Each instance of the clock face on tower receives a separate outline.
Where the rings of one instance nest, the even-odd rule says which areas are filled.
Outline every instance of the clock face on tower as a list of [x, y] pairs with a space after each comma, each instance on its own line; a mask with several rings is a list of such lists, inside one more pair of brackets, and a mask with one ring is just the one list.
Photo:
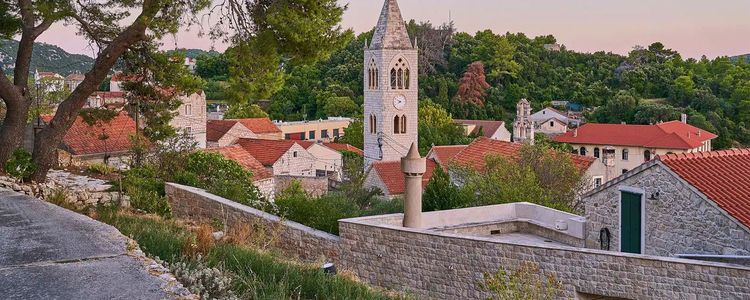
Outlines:
[[398, 109], [399, 110], [403, 110], [405, 106], [406, 102], [406, 100], [405, 96], [401, 95], [399, 95], [394, 98], [393, 103], [394, 108]]

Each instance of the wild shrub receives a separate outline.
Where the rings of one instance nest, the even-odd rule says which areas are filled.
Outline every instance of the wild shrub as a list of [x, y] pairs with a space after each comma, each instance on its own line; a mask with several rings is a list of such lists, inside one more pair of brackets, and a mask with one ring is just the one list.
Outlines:
[[207, 224], [203, 224], [194, 229], [193, 232], [194, 233], [193, 237], [189, 243], [184, 246], [186, 247], [183, 251], [184, 254], [191, 257], [199, 257], [202, 255], [206, 255], [215, 245], [215, 241], [213, 237], [213, 228]]
[[233, 275], [225, 270], [221, 267], [212, 267], [207, 265], [201, 255], [194, 260], [185, 260], [173, 263], [159, 262], [165, 265], [182, 284], [193, 293], [200, 296], [201, 299], [211, 299], [228, 300], [239, 299], [231, 289], [233, 285]]
[[294, 182], [276, 196], [275, 202], [279, 209], [281, 215], [289, 219], [320, 230], [334, 234], [338, 234], [338, 219], [355, 217], [361, 215], [362, 211], [348, 198], [336, 193], [330, 193], [318, 198], [313, 198], [303, 190], [299, 182]]
[[113, 167], [106, 164], [100, 163], [93, 163], [86, 166], [87, 170], [94, 173], [101, 175], [108, 175], [116, 171], [116, 168]]
[[32, 161], [32, 156], [29, 152], [22, 149], [18, 149], [13, 152], [12, 157], [7, 161], [4, 167], [5, 172], [10, 175], [18, 179], [22, 180], [29, 177], [36, 169], [36, 167]]
[[516, 270], [509, 270], [503, 267], [494, 273], [485, 273], [482, 282], [478, 285], [491, 295], [487, 300], [547, 300], [556, 299], [562, 290], [562, 284], [553, 274], [545, 275], [541, 272], [538, 264], [526, 261], [521, 264]]

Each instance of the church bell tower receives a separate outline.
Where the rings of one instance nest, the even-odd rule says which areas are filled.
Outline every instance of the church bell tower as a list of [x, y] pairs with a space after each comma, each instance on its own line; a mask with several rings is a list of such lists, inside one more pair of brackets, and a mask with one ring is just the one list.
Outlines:
[[364, 46], [364, 142], [365, 168], [378, 161], [387, 162], [398, 161], [408, 153], [410, 145], [418, 142], [418, 78], [418, 52], [416, 41], [412, 42], [409, 37], [396, 0], [386, 0], [379, 18], [372, 40]]

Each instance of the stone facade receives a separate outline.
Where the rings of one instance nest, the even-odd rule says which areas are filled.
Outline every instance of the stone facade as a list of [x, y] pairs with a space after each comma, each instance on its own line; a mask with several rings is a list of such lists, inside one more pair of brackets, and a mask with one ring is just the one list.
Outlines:
[[[672, 256], [679, 254], [734, 255], [750, 255], [750, 230], [718, 208], [714, 202], [707, 199], [700, 193], [669, 170], [659, 162], [655, 161], [636, 170], [625, 178], [621, 178], [590, 194], [583, 198], [588, 229], [587, 246], [596, 249], [600, 248], [599, 233], [603, 228], [608, 228], [610, 233], [610, 250], [618, 251], [620, 244], [619, 202], [621, 189], [635, 189], [644, 192], [645, 210], [645, 255]], [[652, 200], [652, 195], [659, 191], [659, 197]]]
[[487, 238], [462, 236], [380, 224], [378, 217], [340, 220], [340, 229], [344, 250], [343, 255], [346, 269], [354, 271], [361, 280], [375, 286], [401, 291], [408, 291], [422, 298], [431, 299], [483, 299], [489, 296], [478, 287], [484, 272], [494, 272], [502, 267], [514, 269], [523, 262], [536, 262], [544, 274], [554, 274], [563, 285], [562, 299], [575, 299], [583, 294], [630, 299], [747, 299], [750, 295], [750, 269], [726, 264], [627, 254], [568, 247], [542, 247], [498, 242]]
[[[410, 42], [396, 1], [389, 0], [385, 3], [371, 44], [366, 46], [364, 50], [364, 143], [365, 169], [374, 161], [397, 161], [407, 153], [411, 144], [418, 141], [418, 48]], [[394, 128], [397, 123], [393, 120], [398, 116], [400, 127], [404, 119], [406, 124], [404, 129]], [[405, 78], [405, 82], [401, 83], [397, 78]], [[397, 72], [402, 72], [402, 76], [396, 76]]]
[[219, 220], [229, 229], [237, 228], [242, 225], [249, 225], [254, 229], [262, 231], [253, 238], [264, 239], [257, 242], [268, 243], [273, 248], [289, 255], [311, 261], [323, 258], [334, 260], [338, 260], [340, 255], [340, 237], [307, 227], [295, 222], [284, 220], [278, 217], [220, 197], [208, 193], [200, 189], [168, 183], [165, 188], [174, 216], [181, 218], [203, 223], [209, 223], [215, 220]]
[[179, 131], [181, 130], [189, 133], [196, 143], [198, 148], [205, 149], [207, 146], [206, 122], [207, 124], [206, 94], [202, 91], [198, 92], [188, 96], [182, 96], [179, 98], [182, 103], [176, 112], [176, 116], [171, 120], [170, 125]]
[[529, 119], [531, 112], [531, 106], [528, 100], [522, 98], [517, 104], [517, 110], [515, 119], [513, 125], [513, 135], [512, 140], [516, 143], [524, 143], [533, 144], [535, 137], [535, 129], [534, 122]]
[[[479, 286], [485, 272], [494, 272], [501, 268], [514, 269], [524, 262], [533, 262], [538, 264], [543, 274], [553, 274], [564, 284], [560, 299], [590, 299], [585, 297], [617, 297], [627, 299], [747, 299], [750, 295], [750, 268], [720, 263], [621, 253], [563, 246], [524, 245], [497, 241], [489, 237], [463, 235], [426, 229], [412, 229], [401, 227], [403, 215], [399, 214], [340, 220], [340, 237], [335, 236], [309, 228], [294, 222], [284, 221], [276, 217], [210, 194], [198, 189], [167, 183], [167, 194], [175, 216], [206, 223], [218, 219], [230, 226], [245, 224], [274, 228], [277, 234], [267, 236], [276, 240], [272, 245], [287, 254], [309, 260], [323, 257], [338, 264], [340, 268], [354, 272], [359, 279], [371, 285], [409, 293], [423, 299], [483, 299], [488, 296]], [[428, 227], [444, 219], [441, 214], [451, 211], [427, 213], [436, 217], [426, 219]], [[479, 208], [471, 213], [484, 211]]]
[[314, 197], [318, 197], [323, 195], [328, 192], [329, 182], [329, 177], [312, 177], [290, 176], [275, 176], [275, 193], [281, 192], [289, 186], [293, 182], [299, 182], [303, 189], [305, 191], [309, 194]]
[[315, 167], [314, 169], [317, 160], [316, 157], [311, 154], [303, 147], [295, 143], [272, 165], [272, 171], [274, 176], [280, 175], [285, 176], [293, 176], [316, 177]]
[[120, 204], [126, 204], [129, 200], [127, 196], [116, 191], [110, 191], [112, 186], [101, 180], [88, 177], [71, 174], [64, 171], [52, 170], [48, 173], [47, 182], [42, 184], [30, 183], [21, 183], [15, 179], [10, 177], [0, 176], [0, 188], [4, 188], [28, 195], [46, 200], [52, 195], [59, 191], [64, 191], [65, 202], [71, 204], [77, 208], [82, 208], [89, 206]]

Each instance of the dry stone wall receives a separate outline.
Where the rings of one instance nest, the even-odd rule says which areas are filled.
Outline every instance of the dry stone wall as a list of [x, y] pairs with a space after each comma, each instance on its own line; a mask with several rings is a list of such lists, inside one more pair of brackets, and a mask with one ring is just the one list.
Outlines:
[[101, 180], [85, 176], [77, 175], [58, 170], [51, 170], [48, 174], [46, 183], [23, 183], [12, 177], [0, 176], [0, 188], [4, 188], [28, 195], [46, 200], [51, 196], [59, 192], [64, 193], [65, 198], [65, 202], [73, 205], [77, 208], [82, 208], [88, 206], [123, 204], [127, 205], [129, 199], [126, 195], [122, 194], [117, 191], [111, 191], [112, 186]]
[[630, 254], [561, 246], [533, 246], [500, 242], [489, 237], [468, 236], [435, 231], [399, 227], [402, 218], [400, 214], [340, 220], [340, 237], [312, 229], [210, 194], [198, 189], [167, 183], [167, 194], [174, 213], [178, 217], [204, 222], [219, 220], [231, 226], [250, 224], [254, 226], [276, 228], [274, 246], [287, 254], [309, 260], [324, 257], [335, 262], [343, 269], [354, 272], [358, 278], [371, 285], [411, 293], [421, 299], [485, 299], [488, 295], [479, 286], [485, 272], [494, 272], [502, 267], [513, 270], [525, 262], [536, 262], [544, 275], [552, 274], [564, 284], [559, 299], [574, 299], [584, 297], [614, 297], [628, 299], [750, 299], [750, 268], [722, 263]]
[[256, 238], [263, 239], [260, 243], [266, 244], [289, 255], [307, 260], [314, 260], [322, 258], [337, 261], [340, 257], [340, 237], [308, 227], [292, 221], [284, 220], [279, 217], [208, 193], [203, 190], [171, 183], [167, 183], [166, 192], [174, 216], [202, 223], [209, 223], [215, 221], [220, 221], [229, 229], [236, 229], [248, 224], [257, 233]]

